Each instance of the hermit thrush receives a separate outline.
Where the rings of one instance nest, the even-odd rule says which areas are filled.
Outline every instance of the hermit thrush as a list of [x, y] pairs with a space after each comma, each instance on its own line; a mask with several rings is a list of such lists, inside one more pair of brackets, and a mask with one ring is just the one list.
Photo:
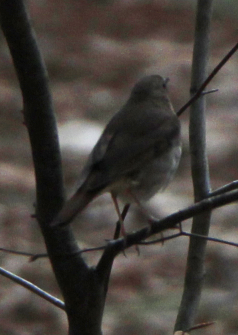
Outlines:
[[176, 171], [181, 155], [180, 121], [174, 111], [168, 96], [167, 85], [168, 79], [164, 79], [158, 75], [151, 75], [143, 78], [135, 85], [128, 100], [122, 108], [112, 117], [92, 151], [81, 173], [78, 189], [75, 193], [65, 204], [53, 221], [52, 226], [69, 224], [79, 211], [80, 212], [96, 197], [105, 192], [110, 192], [116, 205], [118, 197], [127, 203], [135, 202], [140, 203], [149, 199], [159, 191], [166, 187]]

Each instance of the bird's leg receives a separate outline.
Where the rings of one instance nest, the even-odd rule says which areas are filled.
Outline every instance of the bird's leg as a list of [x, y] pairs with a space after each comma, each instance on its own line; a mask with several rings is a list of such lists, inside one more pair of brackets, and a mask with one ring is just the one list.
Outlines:
[[[116, 196], [111, 192], [112, 199], [114, 203], [119, 219], [119, 221], [121, 229], [122, 236], [126, 239], [127, 236], [126, 231], [124, 225], [124, 219], [130, 207], [130, 203], [126, 204], [121, 215], [118, 203]], [[135, 245], [135, 248], [138, 254], [139, 256], [140, 254], [140, 253], [138, 245]], [[123, 251], [124, 255], [125, 256], [126, 256], [125, 251]]]
[[112, 199], [118, 216], [120, 224], [121, 232], [122, 236], [125, 237], [126, 237], [126, 231], [124, 225], [124, 221], [120, 212], [120, 211], [116, 195], [112, 192], [111, 193]]

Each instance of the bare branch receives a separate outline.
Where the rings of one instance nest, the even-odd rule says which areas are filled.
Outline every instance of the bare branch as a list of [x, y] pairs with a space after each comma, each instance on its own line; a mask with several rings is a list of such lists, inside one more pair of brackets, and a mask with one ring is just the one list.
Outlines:
[[204, 212], [209, 211], [213, 209], [227, 205], [238, 200], [238, 190], [234, 190], [229, 192], [202, 200], [186, 208], [176, 212], [158, 221], [156, 220], [150, 221], [151, 225], [143, 228], [133, 233], [128, 234], [126, 238], [122, 238], [115, 240], [110, 241], [106, 247], [104, 252], [97, 266], [97, 271], [102, 271], [107, 265], [107, 260], [116, 257], [119, 253], [128, 248], [134, 245], [138, 244], [145, 239], [161, 232], [168, 229], [173, 228], [178, 224], [188, 219]]
[[202, 84], [200, 87], [192, 97], [185, 105], [181, 107], [177, 113], [178, 117], [179, 116], [193, 103], [200, 97], [203, 91], [215, 76], [219, 71], [233, 55], [238, 49], [238, 43], [235, 44], [235, 45], [227, 54], [221, 61], [214, 69], [204, 82]]
[[212, 89], [208, 91], [204, 91], [200, 94], [202, 95], [205, 95], [218, 92], [220, 90], [216, 89]]
[[[181, 330], [185, 331], [193, 326], [197, 312], [201, 295], [204, 275], [204, 263], [207, 239], [201, 239], [191, 235], [190, 240], [184, 284], [184, 290], [175, 326], [175, 330]], [[191, 160], [192, 177], [194, 190], [194, 197], [196, 202], [208, 197], [210, 192], [210, 182], [208, 162], [206, 148], [205, 96], [201, 96], [198, 100], [194, 100], [191, 105], [190, 112], [189, 137]], [[209, 55], [210, 32], [212, 13], [212, 0], [197, 0], [197, 7], [195, 33], [193, 56], [191, 86], [190, 93], [193, 94], [199, 92], [199, 96], [213, 76], [206, 80]], [[192, 227], [192, 233], [201, 235], [208, 236], [210, 224], [211, 211], [208, 210], [202, 214], [194, 217]]]
[[218, 189], [214, 191], [210, 192], [209, 196], [213, 196], [225, 193], [227, 192], [238, 188], [238, 180], [237, 180], [235, 181], [234, 181], [226, 185], [225, 185]]
[[17, 74], [23, 98], [25, 123], [28, 131], [31, 145], [36, 179], [36, 193], [37, 197], [36, 216], [40, 225], [53, 269], [64, 298], [69, 322], [70, 335], [81, 334], [90, 334], [101, 335], [101, 324], [105, 298], [104, 291], [104, 283], [98, 281], [94, 269], [89, 268], [81, 256], [77, 242], [70, 227], [50, 228], [49, 224], [63, 205], [64, 195], [63, 178], [55, 115], [54, 115], [52, 99], [49, 88], [49, 80], [45, 65], [37, 44], [34, 32], [23, 0], [0, 0], [0, 23], [9, 47]]
[[212, 237], [210, 237], [202, 235], [190, 233], [185, 232], [181, 231], [181, 236], [187, 236], [192, 237], [190, 236], [196, 237], [202, 239], [204, 239], [208, 241], [211, 241], [219, 243], [228, 245], [236, 247], [238, 247], [238, 243], [228, 241]]
[[32, 257], [34, 256], [34, 254], [26, 252], [18, 251], [10, 249], [4, 248], [0, 248], [0, 251], [8, 253], [17, 255], [21, 256]]
[[180, 237], [180, 236], [195, 237], [207, 240], [208, 241], [210, 241], [228, 245], [236, 247], [238, 247], [238, 243], [228, 241], [212, 237], [197, 234], [189, 233], [185, 232], [181, 230], [179, 233], [168, 236], [150, 241], [143, 241], [137, 244], [142, 245], [148, 245], [160, 243], [163, 243], [168, 240]]
[[10, 279], [20, 285], [31, 291], [37, 295], [50, 302], [50, 303], [63, 310], [65, 310], [65, 306], [63, 302], [60, 300], [49, 294], [30, 282], [6, 270], [2, 268], [0, 268], [0, 274]]

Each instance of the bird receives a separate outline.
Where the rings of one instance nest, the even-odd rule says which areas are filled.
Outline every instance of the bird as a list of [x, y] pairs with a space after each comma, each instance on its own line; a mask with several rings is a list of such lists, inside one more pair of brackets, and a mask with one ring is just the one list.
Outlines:
[[120, 222], [122, 221], [118, 204], [118, 198], [127, 204], [136, 203], [143, 209], [142, 203], [148, 200], [158, 192], [164, 190], [174, 175], [179, 163], [181, 155], [181, 126], [168, 95], [168, 79], [155, 74], [142, 77], [132, 89], [129, 98], [122, 108], [111, 118], [93, 149], [81, 173], [76, 191], [64, 205], [51, 223], [52, 227], [70, 224], [77, 214], [82, 212], [93, 199], [106, 192], [110, 192], [118, 214]]

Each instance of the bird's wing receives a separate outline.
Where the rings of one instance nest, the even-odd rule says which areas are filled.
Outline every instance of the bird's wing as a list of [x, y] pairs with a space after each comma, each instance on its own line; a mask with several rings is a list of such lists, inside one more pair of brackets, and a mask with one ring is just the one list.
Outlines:
[[114, 118], [105, 130], [95, 147], [90, 156], [87, 164], [82, 173], [82, 181], [88, 184], [88, 190], [93, 191], [97, 189], [101, 190], [107, 187], [111, 183], [116, 181], [144, 165], [148, 161], [161, 154], [170, 146], [173, 136], [178, 136], [179, 132], [179, 122], [174, 122], [176, 116], [172, 117], [165, 114], [159, 114], [156, 110], [156, 116], [151, 120], [151, 113], [148, 118], [145, 113], [140, 120], [140, 113], [138, 113], [138, 118], [120, 126], [120, 120]]

